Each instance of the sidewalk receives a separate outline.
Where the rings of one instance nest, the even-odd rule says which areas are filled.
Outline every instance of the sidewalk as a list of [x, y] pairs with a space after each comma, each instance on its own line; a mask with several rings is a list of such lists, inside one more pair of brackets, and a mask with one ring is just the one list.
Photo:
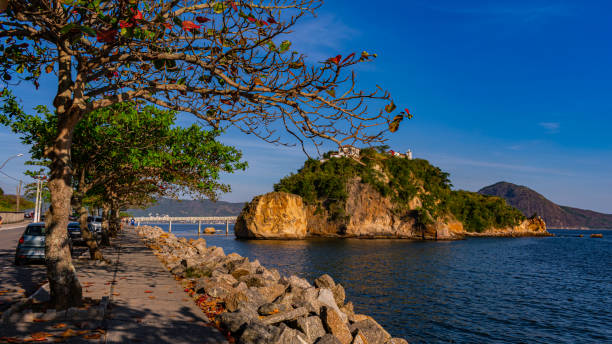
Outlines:
[[[68, 343], [98, 342], [96, 343], [228, 343], [223, 335], [215, 328], [208, 325], [208, 319], [169, 272], [163, 266], [156, 256], [142, 242], [132, 229], [126, 229], [113, 242], [114, 246], [103, 250], [104, 257], [113, 263], [105, 264], [78, 259], [74, 261], [83, 291], [83, 297], [98, 300], [109, 297], [110, 305], [104, 316], [101, 336], [63, 338]], [[57, 322], [35, 321], [19, 324], [13, 330], [5, 329], [7, 333], [1, 334], [24, 338], [35, 332], [43, 331], [49, 338], [56, 337], [67, 328], [57, 328]]]
[[115, 250], [114, 256], [108, 256], [110, 252], [105, 252], [107, 257], [115, 261], [113, 275], [105, 281], [94, 271], [88, 272], [80, 277], [84, 286], [94, 283], [99, 285], [103, 282], [108, 288], [105, 296], [109, 296], [111, 307], [106, 316], [106, 330], [105, 343], [226, 343], [225, 339], [217, 329], [207, 325], [208, 319], [183, 290], [181, 286], [165, 268], [153, 253], [142, 242], [133, 230], [128, 229], [121, 234], [117, 243], [121, 245]]

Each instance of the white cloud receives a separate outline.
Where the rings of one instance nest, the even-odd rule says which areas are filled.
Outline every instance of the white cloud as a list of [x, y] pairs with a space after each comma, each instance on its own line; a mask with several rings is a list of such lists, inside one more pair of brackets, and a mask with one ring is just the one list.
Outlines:
[[538, 123], [538, 125], [546, 130], [546, 132], [550, 134], [557, 133], [560, 131], [560, 123], [558, 122], [542, 122]]
[[346, 41], [353, 40], [360, 35], [359, 31], [347, 25], [335, 15], [327, 13], [323, 13], [315, 17], [304, 20], [296, 25], [288, 38], [292, 41], [292, 48], [298, 52], [306, 54], [309, 60], [317, 62], [324, 61], [330, 57], [342, 53], [342, 49]]

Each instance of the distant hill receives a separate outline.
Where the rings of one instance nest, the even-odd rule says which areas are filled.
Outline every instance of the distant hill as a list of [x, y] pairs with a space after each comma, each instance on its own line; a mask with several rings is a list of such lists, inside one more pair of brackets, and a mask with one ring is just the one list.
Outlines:
[[526, 216], [530, 216], [536, 213], [544, 218], [548, 228], [592, 228], [597, 229], [608, 228], [612, 228], [612, 214], [605, 214], [587, 210], [558, 205], [554, 203], [535, 191], [527, 187], [505, 182], [500, 182], [483, 188], [478, 192], [484, 195], [496, 196], [504, 198], [510, 205], [518, 209]]
[[[16, 195], [8, 195], [0, 194], [0, 211], [16, 211]], [[34, 208], [34, 203], [26, 199], [22, 196], [20, 199], [20, 210], [22, 211], [28, 209]]]
[[176, 217], [181, 216], [237, 216], [244, 206], [244, 203], [233, 203], [221, 201], [214, 202], [209, 200], [178, 200], [162, 198], [154, 205], [146, 209], [131, 209], [127, 211], [134, 216], [149, 216], [150, 212], [154, 217], [158, 213], [160, 216], [167, 215]]

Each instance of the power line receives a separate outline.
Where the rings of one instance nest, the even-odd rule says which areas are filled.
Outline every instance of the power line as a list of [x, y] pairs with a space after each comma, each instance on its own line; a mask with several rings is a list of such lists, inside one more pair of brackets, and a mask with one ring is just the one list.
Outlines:
[[0, 173], [11, 179], [16, 181], [19, 182], [20, 180], [11, 176], [0, 170]]

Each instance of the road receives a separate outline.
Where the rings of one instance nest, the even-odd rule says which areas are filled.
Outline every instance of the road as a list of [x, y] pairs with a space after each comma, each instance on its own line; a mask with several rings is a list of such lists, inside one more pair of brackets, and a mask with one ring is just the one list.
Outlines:
[[35, 291], [46, 279], [46, 273], [45, 266], [41, 264], [30, 264], [23, 266], [15, 266], [14, 263], [15, 250], [19, 239], [24, 230], [27, 223], [13, 225], [10, 224], [4, 225], [0, 228], [0, 290], [5, 292], [0, 294], [0, 311], [10, 304], [13, 299], [24, 294], [29, 295]]

